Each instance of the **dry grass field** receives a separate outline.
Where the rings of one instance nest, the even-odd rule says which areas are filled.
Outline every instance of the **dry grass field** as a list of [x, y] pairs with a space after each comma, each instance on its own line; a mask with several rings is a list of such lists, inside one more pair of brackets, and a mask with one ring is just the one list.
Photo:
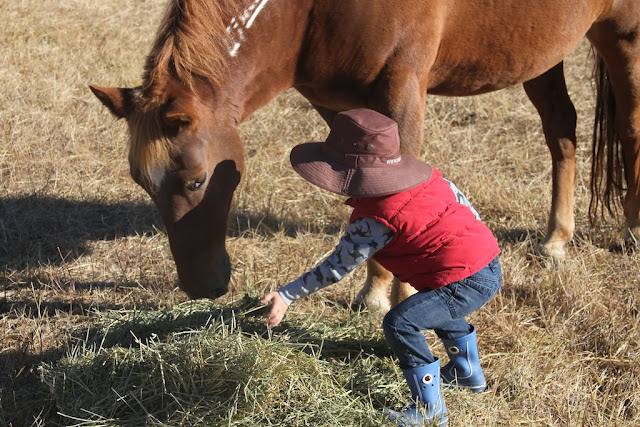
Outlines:
[[[0, 425], [371, 425], [382, 425], [381, 408], [401, 405], [409, 392], [386, 346], [377, 315], [351, 307], [365, 273], [362, 268], [340, 283], [293, 305], [281, 326], [269, 332], [256, 314], [256, 298], [296, 277], [325, 257], [336, 243], [349, 215], [342, 198], [314, 188], [296, 175], [288, 164], [289, 150], [299, 142], [324, 139], [328, 129], [304, 99], [291, 90], [280, 95], [240, 127], [247, 149], [247, 171], [235, 200], [228, 241], [233, 267], [231, 292], [220, 300], [191, 302], [175, 287], [176, 273], [159, 216], [147, 195], [128, 176], [126, 124], [114, 120], [88, 90], [88, 83], [136, 86], [165, 0], [124, 1], [108, 0], [0, 0], [0, 269]], [[582, 43], [567, 60], [567, 80], [579, 117], [579, 144], [576, 201], [577, 235], [569, 246], [567, 260], [555, 265], [532, 254], [545, 229], [550, 200], [551, 163], [537, 115], [520, 86], [470, 99], [429, 98], [422, 158], [438, 167], [464, 191], [496, 235], [502, 248], [504, 284], [500, 294], [469, 319], [476, 325], [489, 388], [484, 394], [445, 392], [452, 425], [497, 426], [640, 426], [640, 269], [638, 253], [620, 251], [621, 224], [615, 221], [591, 228], [588, 221], [590, 153], [594, 97], [588, 44]], [[437, 354], [443, 352], [434, 335], [426, 335]]]

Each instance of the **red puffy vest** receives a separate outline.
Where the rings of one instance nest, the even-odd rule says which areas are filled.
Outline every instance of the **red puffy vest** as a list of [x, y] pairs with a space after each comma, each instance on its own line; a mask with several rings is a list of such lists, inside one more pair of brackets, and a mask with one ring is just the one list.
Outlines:
[[459, 203], [448, 182], [443, 179], [440, 171], [434, 168], [431, 179], [411, 189], [390, 196], [366, 198], [350, 198], [346, 203], [354, 208], [349, 222], [362, 217], [371, 218], [384, 224], [395, 232], [394, 238], [373, 257], [377, 262], [391, 272], [401, 281], [410, 283], [413, 287], [419, 290], [426, 288], [435, 289], [468, 277], [483, 268], [498, 255], [500, 251], [496, 240], [489, 228], [476, 218], [470, 208]]

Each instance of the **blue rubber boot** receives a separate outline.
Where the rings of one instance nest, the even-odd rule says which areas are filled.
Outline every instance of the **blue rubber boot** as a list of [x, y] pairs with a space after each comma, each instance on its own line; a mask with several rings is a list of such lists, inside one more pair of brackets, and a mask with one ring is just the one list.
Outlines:
[[422, 426], [434, 424], [438, 426], [448, 426], [448, 416], [446, 406], [441, 392], [440, 381], [440, 361], [438, 360], [428, 365], [417, 368], [403, 370], [404, 375], [411, 391], [413, 403], [406, 409], [402, 411], [397, 411], [387, 410], [386, 413], [389, 419], [401, 426]]
[[441, 369], [442, 382], [444, 387], [448, 387], [466, 389], [476, 393], [482, 392], [486, 387], [486, 380], [479, 362], [479, 357], [477, 347], [475, 328], [472, 325], [472, 332], [466, 336], [453, 340], [442, 339], [446, 351], [451, 361]]

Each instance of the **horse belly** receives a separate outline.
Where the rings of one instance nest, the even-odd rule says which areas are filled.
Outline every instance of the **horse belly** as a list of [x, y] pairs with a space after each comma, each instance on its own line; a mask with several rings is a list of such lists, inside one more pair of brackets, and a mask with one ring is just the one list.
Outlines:
[[534, 3], [505, 1], [493, 3], [493, 9], [484, 2], [464, 2], [467, 7], [451, 8], [449, 18], [441, 33], [437, 56], [429, 71], [428, 78], [428, 92], [441, 95], [462, 96], [489, 92], [527, 81], [539, 76], [563, 60], [575, 47], [584, 36], [600, 13], [599, 1], [589, 1], [559, 2], [555, 0], [542, 0]]

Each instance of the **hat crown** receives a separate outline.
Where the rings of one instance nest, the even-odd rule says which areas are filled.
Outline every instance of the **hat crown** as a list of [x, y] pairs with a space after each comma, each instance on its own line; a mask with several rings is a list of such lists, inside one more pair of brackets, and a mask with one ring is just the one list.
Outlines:
[[330, 133], [326, 141], [333, 149], [344, 154], [365, 155], [388, 158], [400, 155], [400, 145], [398, 127], [395, 121], [375, 111], [366, 109], [356, 109], [343, 112], [337, 114], [332, 124]]
[[338, 113], [333, 120], [330, 133], [325, 142], [313, 142], [297, 145], [291, 151], [290, 159], [295, 171], [312, 183], [335, 193], [358, 197], [380, 197], [406, 190], [428, 180], [432, 170], [429, 165], [409, 155], [401, 155], [398, 126], [394, 120], [374, 111], [365, 109], [357, 109]]

